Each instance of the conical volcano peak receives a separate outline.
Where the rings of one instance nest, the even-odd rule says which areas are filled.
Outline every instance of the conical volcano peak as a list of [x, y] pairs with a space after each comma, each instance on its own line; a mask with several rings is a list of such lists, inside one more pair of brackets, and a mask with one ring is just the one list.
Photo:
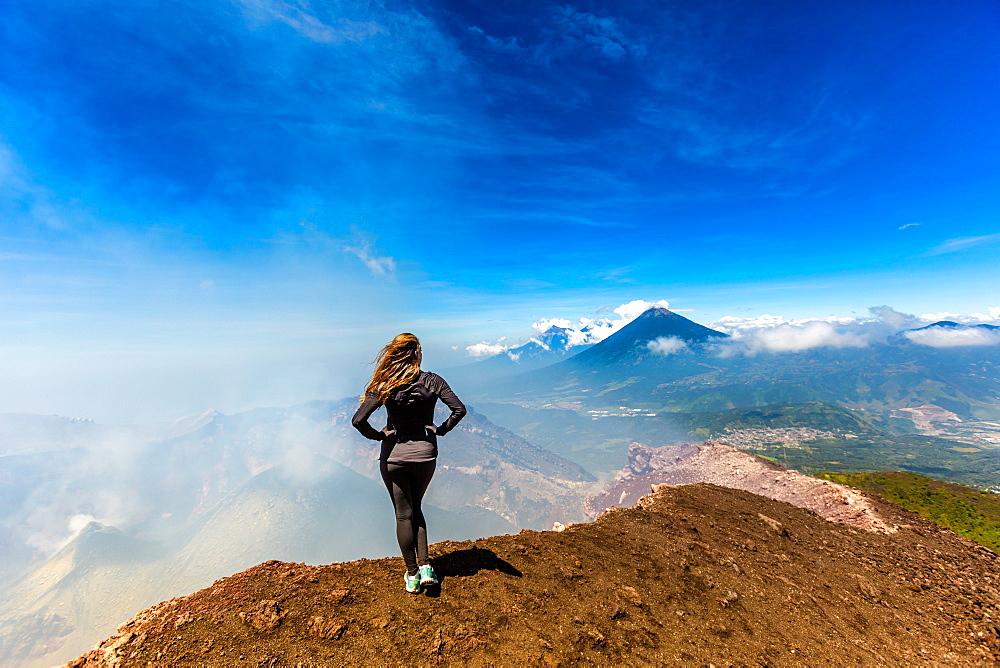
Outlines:
[[728, 335], [701, 325], [661, 306], [653, 306], [645, 311], [620, 330], [599, 343], [572, 358], [573, 363], [602, 366], [614, 363], [633, 362], [653, 355], [658, 342], [666, 341], [675, 350], [704, 344], [713, 340], [726, 338]]
[[715, 338], [724, 338], [728, 335], [704, 326], [663, 307], [652, 307], [644, 312], [634, 320], [599, 345], [611, 344], [615, 345], [640, 343], [662, 337], [674, 337], [691, 343], [702, 342]]

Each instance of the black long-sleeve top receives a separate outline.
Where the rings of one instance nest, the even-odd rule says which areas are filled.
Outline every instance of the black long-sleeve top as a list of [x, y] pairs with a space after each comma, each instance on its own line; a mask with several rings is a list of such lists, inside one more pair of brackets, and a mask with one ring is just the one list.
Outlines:
[[[385, 430], [377, 431], [367, 420], [382, 403], [377, 395], [371, 394], [367, 395], [352, 420], [352, 424], [364, 437], [382, 442], [380, 459], [393, 463], [433, 461], [437, 456], [437, 437], [442, 436], [452, 429], [467, 413], [466, 409], [444, 379], [434, 373], [422, 371], [416, 380], [394, 389], [385, 402], [388, 420]], [[433, 423], [434, 408], [438, 398], [451, 409], [451, 415], [436, 428]]]

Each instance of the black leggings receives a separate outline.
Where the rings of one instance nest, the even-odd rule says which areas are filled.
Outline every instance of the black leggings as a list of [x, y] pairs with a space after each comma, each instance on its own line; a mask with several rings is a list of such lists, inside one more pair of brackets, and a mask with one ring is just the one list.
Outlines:
[[381, 475], [391, 497], [395, 511], [397, 540], [409, 574], [416, 574], [419, 564], [429, 564], [427, 541], [426, 524], [421, 508], [421, 501], [435, 470], [436, 462], [389, 463], [383, 460], [379, 462]]

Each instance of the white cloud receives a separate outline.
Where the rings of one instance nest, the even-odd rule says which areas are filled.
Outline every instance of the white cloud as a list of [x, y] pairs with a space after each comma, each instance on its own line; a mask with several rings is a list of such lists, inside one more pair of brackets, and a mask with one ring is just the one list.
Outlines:
[[895, 333], [901, 330], [915, 326], [918, 320], [912, 315], [897, 311], [888, 306], [869, 307], [870, 318], [867, 322], [871, 324], [881, 324], [890, 331], [888, 333]]
[[726, 316], [713, 323], [710, 327], [726, 333], [737, 335], [741, 332], [753, 331], [761, 329], [783, 327], [781, 326], [800, 327], [816, 322], [843, 325], [850, 325], [860, 322], [857, 318], [851, 317], [829, 316], [822, 318], [811, 318], [795, 320], [788, 320], [783, 317], [769, 314], [747, 318], [743, 318], [732, 316]]
[[533, 328], [540, 332], [544, 332], [548, 330], [552, 327], [565, 328], [572, 328], [572, 323], [570, 320], [562, 318], [543, 318], [532, 324]]
[[922, 314], [919, 319], [926, 322], [936, 322], [944, 320], [957, 322], [964, 324], [979, 324], [983, 323], [990, 324], [1000, 322], [1000, 307], [988, 307], [987, 314], [978, 313], [964, 314], [945, 312]]
[[481, 359], [494, 356], [504, 352], [510, 347], [502, 343], [507, 337], [503, 337], [496, 343], [491, 344], [484, 342], [467, 346], [466, 349], [470, 356]]
[[659, 337], [655, 339], [647, 342], [647, 348], [655, 354], [665, 356], [679, 352], [689, 347], [684, 340], [676, 337]]
[[885, 340], [900, 333], [916, 343], [936, 347], [947, 347], [973, 345], [989, 345], [1000, 342], [1000, 332], [981, 329], [956, 329], [941, 327], [928, 330], [908, 331], [930, 322], [945, 320], [966, 324], [1000, 322], [1000, 307], [987, 307], [987, 313], [962, 314], [947, 312], [924, 314], [919, 317], [897, 311], [887, 306], [871, 307], [867, 318], [833, 316], [795, 320], [768, 314], [746, 318], [727, 316], [712, 324], [713, 328], [731, 334], [733, 338], [719, 346], [719, 354], [726, 357], [735, 354], [754, 354], [761, 351], [798, 351], [821, 347], [861, 347]]
[[996, 345], [1000, 344], [1000, 331], [981, 328], [966, 328], [932, 327], [927, 329], [906, 332], [904, 336], [914, 343], [937, 348], [945, 348], [965, 346], [973, 346]]
[[764, 327], [772, 327], [789, 323], [784, 317], [766, 314], [749, 318], [744, 318], [733, 316], [726, 316], [720, 319], [711, 325], [711, 328], [730, 334], [747, 330], [752, 330]]
[[[937, 320], [948, 320], [968, 324], [1000, 322], [1000, 306], [988, 307], [987, 312], [970, 314], [940, 313], [917, 316], [897, 311], [889, 306], [870, 307], [868, 317], [830, 315], [818, 318], [788, 319], [780, 315], [766, 314], [749, 317], [726, 316], [708, 326], [732, 337], [715, 343], [716, 354], [723, 357], [742, 354], [751, 355], [763, 352], [797, 352], [817, 348], [859, 348], [885, 341], [899, 334]], [[565, 318], [541, 318], [531, 326], [542, 335], [554, 327], [563, 330], [570, 348], [600, 342], [613, 334], [651, 307], [669, 308], [666, 300], [653, 302], [634, 300], [612, 310], [616, 317], [579, 318], [576, 322]], [[956, 330], [936, 328], [942, 330], [926, 334], [910, 332], [905, 335], [915, 342], [938, 347], [966, 345], [987, 345], [1000, 341], [1000, 335], [986, 330]], [[481, 358], [507, 352], [521, 344], [502, 338], [495, 343], [484, 342], [466, 348], [470, 356]], [[682, 351], [687, 346], [682, 340], [671, 337], [661, 337], [647, 343], [647, 348], [656, 355], [669, 355]], [[539, 338], [531, 338], [537, 343], [546, 347]]]
[[544, 318], [532, 324], [533, 328], [542, 333], [546, 332], [553, 326], [566, 329], [570, 347], [593, 344], [604, 340], [621, 329], [647, 310], [654, 307], [669, 308], [669, 302], [665, 300], [650, 302], [642, 300], [634, 300], [614, 308], [612, 312], [618, 316], [617, 318], [600, 317], [590, 318], [582, 317], [575, 323], [563, 318]]
[[369, 239], [362, 237], [356, 235], [353, 243], [348, 243], [343, 246], [344, 251], [358, 257], [373, 275], [390, 278], [394, 277], [396, 266], [394, 258], [387, 256], [381, 256], [376, 254], [373, 249], [373, 244]]
[[[571, 348], [598, 343], [618, 331], [648, 309], [655, 307], [667, 309], [670, 305], [666, 299], [653, 302], [634, 300], [619, 306], [611, 311], [618, 317], [581, 317], [575, 322], [565, 318], [542, 318], [532, 323], [531, 327], [543, 335], [553, 328], [562, 329], [567, 339], [567, 348]], [[523, 343], [503, 343], [507, 338], [503, 338], [492, 344], [485, 342], [466, 347], [469, 355], [480, 358], [500, 354]], [[530, 339], [546, 348], [548, 347], [536, 338]]]
[[948, 240], [929, 250], [923, 255], [927, 256], [933, 256], [962, 251], [970, 247], [1000, 242], [1000, 233], [993, 234], [958, 238]]
[[657, 307], [665, 309], [669, 308], [669, 302], [666, 300], [661, 300], [654, 302], [648, 302], [641, 300], [633, 300], [614, 309], [613, 312], [617, 314], [626, 321], [618, 327], [619, 329], [626, 324], [651, 308]]
[[780, 316], [768, 314], [746, 318], [727, 316], [712, 324], [713, 328], [731, 334], [732, 339], [720, 344], [720, 354], [726, 356], [740, 353], [753, 354], [763, 351], [782, 352], [800, 351], [820, 347], [862, 347], [887, 338], [906, 328], [920, 325], [920, 321], [912, 315], [899, 312], [887, 306], [869, 308], [869, 317], [833, 316], [792, 320]]
[[528, 340], [533, 343], [539, 346], [546, 351], [550, 350], [550, 346], [545, 342], [537, 338], [533, 337]]
[[384, 28], [375, 21], [356, 21], [345, 18], [339, 18], [329, 23], [325, 22], [314, 14], [309, 12], [305, 6], [297, 6], [291, 3], [272, 0], [240, 0], [248, 15], [258, 22], [278, 21], [284, 23], [309, 40], [317, 43], [337, 44], [347, 42], [360, 42], [376, 34], [385, 32]]
[[752, 330], [742, 338], [752, 351], [765, 350], [776, 352], [799, 351], [820, 347], [862, 347], [868, 344], [868, 337], [854, 332], [837, 330], [830, 322], [820, 321], [814, 321], [801, 324], [785, 324]]

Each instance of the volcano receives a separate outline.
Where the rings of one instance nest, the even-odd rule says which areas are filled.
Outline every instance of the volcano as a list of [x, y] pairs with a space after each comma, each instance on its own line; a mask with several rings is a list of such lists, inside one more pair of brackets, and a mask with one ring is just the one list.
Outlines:
[[647, 358], [656, 356], [656, 342], [668, 342], [670, 348], [677, 350], [690, 347], [699, 347], [713, 341], [725, 339], [728, 335], [699, 324], [665, 308], [655, 307], [649, 309], [611, 336], [567, 361], [574, 366], [605, 366], [624, 363], [634, 363]]

